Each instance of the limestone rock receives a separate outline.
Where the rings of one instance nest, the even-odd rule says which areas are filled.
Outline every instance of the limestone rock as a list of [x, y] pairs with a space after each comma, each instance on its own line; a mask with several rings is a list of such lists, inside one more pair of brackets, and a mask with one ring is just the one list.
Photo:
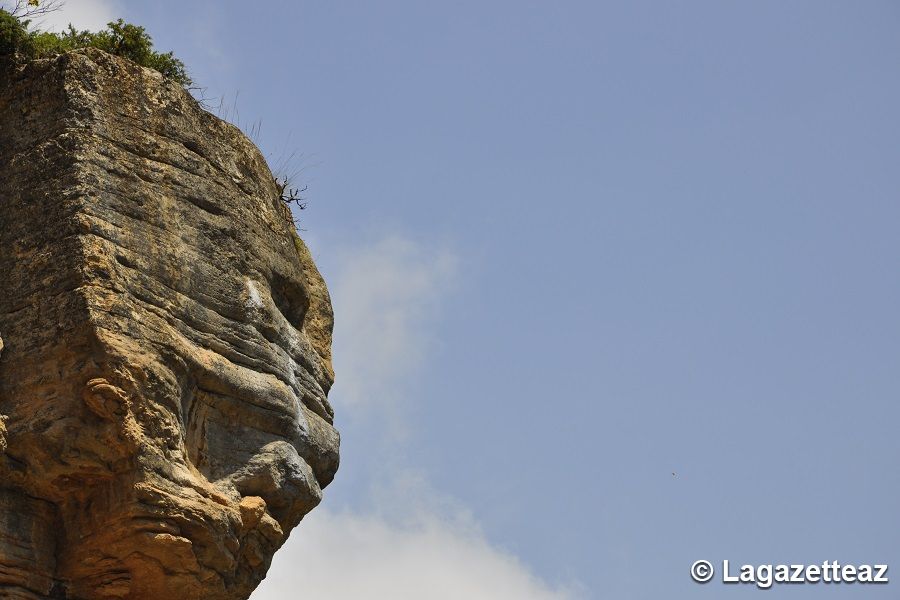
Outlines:
[[337, 470], [339, 441], [327, 395], [333, 381], [330, 351], [333, 319], [327, 288], [293, 225], [262, 155], [237, 129], [206, 112], [184, 90], [153, 72], [94, 49], [0, 69], [0, 337], [0, 542], [0, 597], [19, 599], [244, 599], [253, 591], [288, 534], [316, 504]]

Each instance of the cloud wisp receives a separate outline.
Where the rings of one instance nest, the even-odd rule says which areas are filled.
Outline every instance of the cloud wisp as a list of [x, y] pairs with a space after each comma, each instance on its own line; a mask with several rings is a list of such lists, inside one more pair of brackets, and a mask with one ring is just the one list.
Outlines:
[[338, 276], [332, 288], [336, 314], [335, 353], [340, 375], [335, 387], [335, 402], [347, 412], [356, 413], [370, 409], [390, 410], [403, 401], [404, 383], [418, 371], [435, 339], [434, 332], [444, 300], [451, 292], [457, 275], [458, 259], [451, 251], [439, 248], [429, 248], [401, 236], [389, 235], [363, 247], [355, 248], [340, 255]]

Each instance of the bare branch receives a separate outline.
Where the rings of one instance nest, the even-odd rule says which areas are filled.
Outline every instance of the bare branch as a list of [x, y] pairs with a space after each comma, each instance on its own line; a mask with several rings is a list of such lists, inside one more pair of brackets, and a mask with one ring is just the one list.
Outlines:
[[64, 4], [64, 0], [0, 0], [0, 8], [6, 11], [13, 16], [20, 20], [24, 20], [54, 12], [61, 10]]

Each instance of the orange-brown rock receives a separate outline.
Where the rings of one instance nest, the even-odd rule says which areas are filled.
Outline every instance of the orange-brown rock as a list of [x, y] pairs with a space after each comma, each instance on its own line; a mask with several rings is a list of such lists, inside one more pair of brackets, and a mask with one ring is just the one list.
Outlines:
[[338, 441], [327, 396], [333, 377], [330, 354], [332, 315], [327, 289], [292, 223], [260, 151], [235, 128], [206, 112], [183, 89], [149, 70], [98, 51], [88, 50], [2, 69], [0, 76], [0, 443], [0, 597], [16, 599], [243, 599], [250, 595], [289, 533], [318, 502], [338, 467]]

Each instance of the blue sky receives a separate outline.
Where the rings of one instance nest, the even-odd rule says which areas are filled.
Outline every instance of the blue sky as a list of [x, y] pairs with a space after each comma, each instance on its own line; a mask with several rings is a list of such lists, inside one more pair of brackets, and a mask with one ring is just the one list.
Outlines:
[[[248, 2], [70, 0], [61, 20], [93, 27], [119, 15], [147, 27], [158, 44], [182, 57], [207, 98], [247, 130], [259, 123], [258, 143], [273, 165], [283, 161], [308, 190], [309, 208], [297, 216], [333, 292], [337, 318], [333, 399], [344, 438], [342, 468], [320, 507], [296, 530], [254, 598], [506, 598], [519, 600], [744, 598], [761, 593], [751, 586], [696, 585], [687, 572], [695, 559], [741, 563], [899, 563], [900, 409], [900, 284], [895, 263], [900, 251], [900, 76], [900, 4], [885, 1], [481, 2]], [[897, 593], [888, 586], [783, 586], [765, 593], [776, 598], [889, 598]]]

